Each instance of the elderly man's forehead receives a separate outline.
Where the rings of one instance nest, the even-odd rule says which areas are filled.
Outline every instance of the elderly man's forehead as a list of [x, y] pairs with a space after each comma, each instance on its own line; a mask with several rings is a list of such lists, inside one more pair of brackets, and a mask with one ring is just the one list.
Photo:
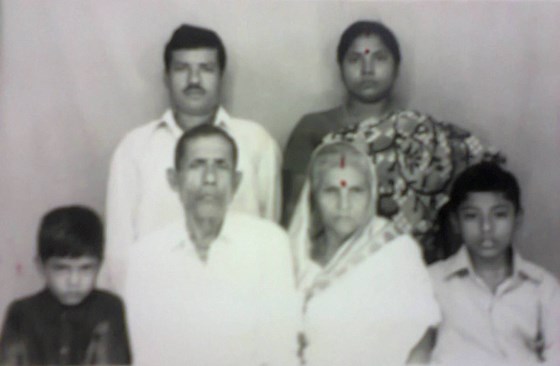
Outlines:
[[233, 159], [234, 157], [234, 148], [231, 142], [223, 136], [218, 134], [212, 134], [214, 135], [197, 136], [185, 141], [185, 150], [184, 157], [189, 158], [213, 158], [217, 155], [224, 157], [222, 158]]

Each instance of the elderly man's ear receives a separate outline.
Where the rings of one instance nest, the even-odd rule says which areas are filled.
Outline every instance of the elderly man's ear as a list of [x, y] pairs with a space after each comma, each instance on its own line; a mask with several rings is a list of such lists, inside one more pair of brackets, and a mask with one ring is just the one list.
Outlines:
[[168, 183], [173, 191], [177, 192], [178, 190], [178, 176], [177, 171], [173, 168], [168, 168], [166, 172], [167, 178]]

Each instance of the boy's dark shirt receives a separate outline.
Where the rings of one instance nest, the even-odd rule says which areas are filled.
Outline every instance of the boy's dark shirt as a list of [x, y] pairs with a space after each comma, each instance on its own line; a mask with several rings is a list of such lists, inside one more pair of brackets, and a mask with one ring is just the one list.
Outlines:
[[94, 290], [77, 306], [64, 306], [46, 289], [39, 293], [12, 303], [7, 312], [0, 340], [0, 363], [31, 364], [54, 364], [58, 365], [73, 364], [131, 364], [131, 359], [122, 300], [116, 296], [104, 291]]

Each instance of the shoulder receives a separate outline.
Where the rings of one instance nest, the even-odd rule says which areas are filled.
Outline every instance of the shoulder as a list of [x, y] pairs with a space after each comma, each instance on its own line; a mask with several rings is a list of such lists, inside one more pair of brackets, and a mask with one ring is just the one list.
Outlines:
[[[251, 139], [251, 143], [256, 142], [270, 143], [275, 141], [267, 130], [260, 123], [250, 120], [229, 116], [229, 127], [231, 131], [235, 138], [242, 139]], [[243, 140], [238, 142], [244, 142]]]
[[557, 277], [549, 271], [543, 267], [531, 261], [521, 258], [522, 264], [522, 270], [526, 276], [535, 281], [539, 286], [545, 293], [556, 292], [560, 291], [560, 283]]
[[[269, 220], [256, 216], [240, 212], [233, 211], [228, 214], [227, 220], [228, 230], [231, 231], [235, 230], [236, 234], [252, 237], [259, 235], [262, 240], [262, 235], [267, 235], [267, 238], [276, 237], [287, 239], [287, 235], [284, 229], [283, 229], [277, 224]], [[238, 230], [241, 228], [245, 229], [247, 230]]]
[[134, 260], [137, 259], [141, 260], [152, 261], [156, 258], [168, 252], [183, 239], [186, 237], [186, 232], [184, 220], [175, 220], [148, 234], [142, 237], [132, 245], [129, 251], [130, 258]]
[[127, 132], [118, 144], [115, 153], [123, 151], [136, 150], [142, 147], [150, 138], [164, 119], [158, 118], [147, 123], [143, 125], [137, 127]]
[[45, 290], [40, 291], [40, 292], [27, 296], [17, 299], [12, 302], [9, 307], [9, 311], [19, 312], [20, 311], [28, 311], [35, 308], [40, 307], [44, 301], [45, 295]]
[[293, 131], [297, 131], [301, 133], [318, 133], [322, 130], [329, 130], [338, 123], [336, 123], [341, 117], [341, 107], [337, 107], [326, 110], [305, 114], [299, 121]]
[[428, 266], [428, 272], [433, 281], [438, 283], [443, 281], [450, 271], [453, 264], [456, 260], [458, 253], [456, 253], [446, 259], [440, 260]]
[[119, 311], [124, 307], [122, 299], [118, 296], [108, 291], [99, 289], [94, 289], [91, 295], [92, 302], [97, 306], [113, 310]]

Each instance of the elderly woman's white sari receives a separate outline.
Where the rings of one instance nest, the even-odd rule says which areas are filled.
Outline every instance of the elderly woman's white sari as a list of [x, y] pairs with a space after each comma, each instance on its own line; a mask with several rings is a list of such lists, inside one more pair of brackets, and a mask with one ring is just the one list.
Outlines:
[[[372, 188], [370, 208], [371, 215], [364, 226], [360, 228], [340, 246], [335, 254], [323, 268], [311, 259], [312, 239], [316, 218], [311, 211], [309, 178], [305, 185], [290, 227], [298, 286], [304, 299], [303, 314], [303, 331], [301, 356], [304, 363], [311, 366], [346, 365], [396, 365], [405, 363], [411, 350], [422, 337], [428, 328], [439, 321], [439, 310], [434, 298], [430, 281], [417, 244], [409, 235], [400, 235], [391, 223], [375, 215], [376, 180], [375, 171], [366, 155], [361, 153], [367, 162]], [[314, 172], [313, 165], [324, 149], [324, 145], [315, 150], [309, 172]], [[358, 149], [347, 143], [337, 143], [354, 155]]]

